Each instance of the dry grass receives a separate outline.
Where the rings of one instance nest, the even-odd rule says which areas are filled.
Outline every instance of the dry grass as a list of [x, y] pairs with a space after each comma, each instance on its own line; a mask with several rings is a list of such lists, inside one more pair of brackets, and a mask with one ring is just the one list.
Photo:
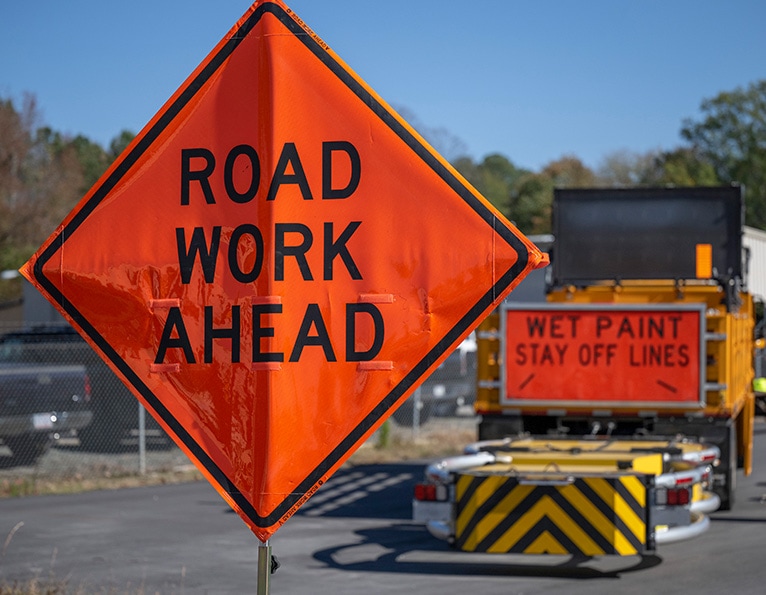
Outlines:
[[82, 586], [73, 587], [66, 582], [54, 579], [46, 580], [34, 578], [27, 581], [7, 584], [0, 584], [0, 595], [154, 595], [154, 591], [148, 591], [142, 587], [134, 588], [125, 588], [107, 587], [98, 589]]
[[[64, 476], [47, 476], [43, 473], [0, 477], [0, 498], [56, 494], [69, 494], [90, 491], [182, 483], [203, 480], [203, 475], [190, 463], [154, 470], [144, 475], [120, 467], [98, 466]], [[403, 428], [389, 421], [350, 457], [346, 465], [385, 463], [400, 461], [419, 460], [461, 453], [464, 445], [476, 439], [476, 425], [471, 419], [457, 419], [429, 423], [415, 433], [412, 428]]]
[[[368, 464], [425, 459], [443, 456], [460, 454], [465, 445], [477, 439], [477, 431], [474, 423], [463, 423], [434, 425], [429, 428], [428, 424], [415, 435], [411, 429], [403, 429], [392, 425], [386, 430], [379, 431], [378, 434], [361, 446], [350, 458], [347, 464]], [[386, 437], [385, 431], [389, 432]]]
[[[136, 473], [126, 473], [122, 475], [88, 476], [89, 477], [76, 476], [57, 478], [45, 478], [29, 476], [0, 480], [0, 498], [32, 496], [36, 495], [69, 494], [100, 490], [129, 488], [135, 487], [181, 483], [201, 480], [204, 476], [191, 465], [175, 469], [150, 473], [143, 475]], [[0, 595], [5, 594], [0, 590]]]

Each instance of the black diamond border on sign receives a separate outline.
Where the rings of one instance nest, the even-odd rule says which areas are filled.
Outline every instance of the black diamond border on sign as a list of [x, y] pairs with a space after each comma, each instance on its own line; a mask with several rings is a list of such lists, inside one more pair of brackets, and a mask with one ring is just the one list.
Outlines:
[[[234, 35], [225, 43], [161, 116], [95, 191], [91, 197], [44, 251], [34, 265], [34, 278], [73, 319], [143, 397], [147, 403], [185, 445], [256, 527], [266, 528], [273, 526], [295, 506], [304, 496], [425, 373], [432, 365], [523, 271], [528, 262], [528, 251], [523, 242], [505, 225], [427, 149], [353, 76], [340, 64], [279, 5], [267, 2], [258, 7], [241, 25]], [[479, 300], [466, 314], [380, 402], [344, 440], [268, 515], [261, 515], [234, 484], [111, 346], [66, 297], [44, 276], [43, 267], [78, 229], [80, 225], [118, 184], [130, 169], [254, 28], [263, 15], [272, 14], [328, 68], [425, 163], [506, 242], [518, 253], [518, 259]]]

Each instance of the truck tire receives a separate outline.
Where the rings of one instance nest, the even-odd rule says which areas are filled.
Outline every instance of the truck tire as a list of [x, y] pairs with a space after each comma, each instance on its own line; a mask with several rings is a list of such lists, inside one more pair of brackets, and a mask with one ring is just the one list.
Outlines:
[[733, 509], [735, 502], [736, 485], [738, 464], [737, 447], [737, 433], [736, 422], [733, 422], [728, 429], [728, 435], [722, 449], [722, 462], [727, 466], [724, 470], [725, 481], [724, 485], [719, 487], [716, 491], [721, 499], [720, 511], [728, 511]]
[[24, 434], [17, 436], [7, 437], [3, 439], [7, 447], [11, 450], [13, 463], [20, 465], [30, 465], [34, 463], [49, 450], [51, 442], [49, 435], [31, 434]]

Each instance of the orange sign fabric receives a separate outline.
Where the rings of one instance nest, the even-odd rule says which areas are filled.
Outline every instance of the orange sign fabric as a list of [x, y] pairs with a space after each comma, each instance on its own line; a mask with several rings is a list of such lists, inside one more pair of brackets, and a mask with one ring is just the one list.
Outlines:
[[48, 297], [121, 377], [263, 542], [315, 491], [516, 284], [546, 258], [516, 231], [281, 2], [257, 1], [167, 103], [21, 271]]
[[508, 308], [505, 314], [505, 330], [506, 344], [504, 381], [506, 402], [550, 405], [555, 401], [562, 405], [607, 404], [626, 406], [642, 404], [699, 406], [701, 399], [701, 336], [704, 313], [699, 307], [681, 308], [644, 307], [628, 308], [606, 304], [588, 308], [568, 307], [537, 309], [533, 307]]

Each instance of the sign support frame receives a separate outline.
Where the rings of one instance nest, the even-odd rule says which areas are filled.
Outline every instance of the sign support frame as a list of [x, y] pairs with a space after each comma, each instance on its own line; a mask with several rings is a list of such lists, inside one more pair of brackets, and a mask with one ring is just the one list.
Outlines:
[[272, 569], [272, 561], [271, 546], [268, 539], [265, 541], [259, 541], [257, 560], [257, 595], [269, 595], [270, 589], [270, 576]]

